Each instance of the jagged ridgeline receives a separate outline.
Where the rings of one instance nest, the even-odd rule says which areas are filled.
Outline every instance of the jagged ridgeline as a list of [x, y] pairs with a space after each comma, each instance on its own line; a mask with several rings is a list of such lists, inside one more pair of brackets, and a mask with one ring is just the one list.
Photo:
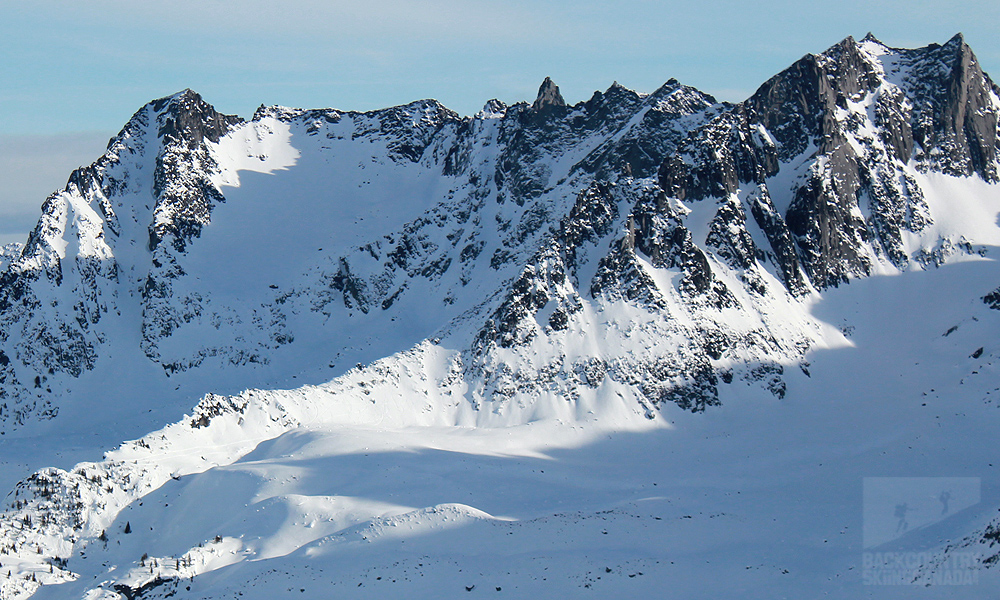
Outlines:
[[369, 113], [261, 107], [249, 121], [219, 113], [190, 89], [140, 108], [96, 163], [73, 172], [65, 188], [45, 200], [40, 220], [22, 248], [5, 254], [0, 295], [0, 425], [6, 433], [71, 410], [145, 412], [148, 403], [182, 410], [208, 391], [325, 382], [400, 352], [421, 352], [428, 340], [446, 350], [444, 362], [421, 373], [394, 373], [391, 360], [378, 362], [381, 376], [416, 378], [426, 392], [473, 409], [476, 422], [509, 422], [624, 397], [650, 419], [665, 402], [698, 412], [718, 402], [719, 386], [741, 381], [759, 382], [781, 398], [785, 368], [806, 369], [806, 351], [838, 341], [805, 307], [811, 294], [870, 274], [933, 267], [956, 255], [986, 252], [971, 233], [942, 226], [950, 207], [928, 200], [928, 186], [941, 176], [997, 181], [997, 90], [959, 34], [945, 44], [910, 50], [889, 48], [872, 37], [845, 40], [821, 54], [805, 56], [739, 104], [722, 103], [673, 79], [649, 95], [615, 85], [571, 106], [547, 78], [532, 104], [491, 101], [474, 117], [461, 117], [431, 99]]

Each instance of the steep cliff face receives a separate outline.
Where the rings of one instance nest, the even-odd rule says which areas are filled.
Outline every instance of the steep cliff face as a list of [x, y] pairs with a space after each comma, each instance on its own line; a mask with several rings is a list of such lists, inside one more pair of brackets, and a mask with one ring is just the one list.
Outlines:
[[660, 167], [659, 182], [668, 195], [692, 201], [718, 201], [738, 194], [767, 238], [768, 261], [794, 295], [804, 293], [811, 285], [820, 289], [872, 274], [886, 263], [899, 270], [916, 264], [939, 263], [952, 251], [973, 251], [961, 238], [934, 235], [930, 212], [915, 174], [936, 172], [959, 176], [976, 175], [988, 182], [996, 181], [997, 109], [995, 85], [982, 71], [960, 34], [944, 45], [912, 50], [891, 50], [870, 36], [859, 43], [850, 37], [821, 55], [808, 55], [764, 84], [752, 97], [698, 130]]
[[243, 120], [219, 114], [190, 89], [144, 106], [109, 144], [107, 153], [91, 166], [75, 170], [64, 189], [50, 197], [42, 207], [42, 216], [23, 248], [4, 271], [0, 303], [4, 346], [3, 427], [9, 432], [37, 418], [55, 418], [68, 381], [94, 369], [105, 347], [122, 344], [118, 333], [139, 325], [132, 320], [141, 311], [142, 351], [155, 361], [157, 340], [170, 334], [185, 315], [171, 303], [171, 281], [184, 272], [177, 259], [210, 221], [211, 210], [224, 199], [210, 180], [218, 167], [207, 147]]

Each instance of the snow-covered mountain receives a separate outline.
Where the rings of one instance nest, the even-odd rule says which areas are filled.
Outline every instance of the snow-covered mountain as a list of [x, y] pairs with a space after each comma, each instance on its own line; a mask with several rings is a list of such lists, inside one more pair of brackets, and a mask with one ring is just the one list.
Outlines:
[[[47, 199], [26, 244], [0, 252], [0, 426], [8, 497], [0, 521], [0, 597], [111, 598], [270, 596], [446, 597], [472, 594], [569, 597], [585, 592], [714, 597], [744, 588], [760, 597], [908, 593], [911, 587], [862, 587], [861, 483], [865, 476], [980, 477], [984, 497], [945, 530], [913, 530], [940, 561], [922, 567], [932, 577], [958, 549], [979, 548], [987, 567], [998, 561], [993, 468], [1000, 296], [998, 132], [1000, 92], [960, 37], [914, 50], [889, 48], [871, 36], [804, 57], [739, 104], [727, 104], [673, 80], [649, 95], [614, 86], [572, 106], [546, 78], [533, 104], [491, 101], [475, 116], [463, 118], [432, 100], [366, 113], [261, 106], [249, 121], [219, 113], [191, 90], [149, 103], [136, 113], [96, 163], [73, 172], [66, 187]], [[997, 578], [981, 568], [979, 593]]]

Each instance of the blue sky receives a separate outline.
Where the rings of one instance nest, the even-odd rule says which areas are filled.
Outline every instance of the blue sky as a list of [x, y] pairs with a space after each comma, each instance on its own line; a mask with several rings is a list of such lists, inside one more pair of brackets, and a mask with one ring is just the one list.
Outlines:
[[869, 31], [891, 46], [912, 47], [945, 41], [961, 30], [986, 70], [1000, 77], [1000, 45], [994, 32], [1000, 11], [997, 0], [956, 2], [852, 0], [836, 2], [703, 0], [699, 2], [637, 0], [601, 1], [479, 0], [251, 1], [179, 0], [159, 2], [109, 0], [1, 2], [3, 21], [0, 25], [0, 80], [0, 242], [31, 227], [44, 196], [64, 184], [71, 168], [95, 160], [108, 140], [144, 102], [190, 87], [222, 111], [248, 117], [259, 104], [368, 110], [433, 96], [461, 114], [473, 114], [491, 97], [510, 102], [533, 99], [541, 79], [551, 75], [569, 102], [581, 101], [615, 81], [639, 91], [652, 91], [672, 76], [727, 101], [741, 101], [765, 80], [808, 52], [820, 52], [850, 34], [859, 38]]

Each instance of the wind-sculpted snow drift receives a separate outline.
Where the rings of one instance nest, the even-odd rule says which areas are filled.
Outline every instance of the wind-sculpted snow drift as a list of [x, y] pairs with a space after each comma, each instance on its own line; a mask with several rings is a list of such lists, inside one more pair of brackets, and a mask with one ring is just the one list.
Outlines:
[[[485, 511], [465, 502], [478, 496], [473, 482], [441, 485], [454, 499], [410, 505], [363, 486], [329, 473], [392, 466], [392, 457], [366, 463], [368, 444], [387, 457], [436, 451], [443, 466], [460, 454], [499, 477], [526, 485], [558, 449], [592, 447], [603, 435], [672, 436], [669, 466], [650, 457], [651, 472], [688, 481], [677, 465], [708, 470], [707, 481], [728, 471], [701, 461], [729, 456], [707, 442], [733, 433], [684, 434], [752, 405], [780, 411], [785, 401], [811, 399], [819, 419], [845, 418], [829, 401], [831, 358], [858, 346], [849, 291], [883, 275], [949, 278], [967, 265], [988, 265], [1000, 242], [997, 139], [1000, 93], [961, 38], [916, 50], [891, 49], [869, 36], [799, 60], [740, 104], [721, 103], [672, 79], [650, 95], [617, 85], [571, 106], [547, 78], [533, 104], [490, 101], [478, 115], [463, 118], [432, 100], [366, 113], [261, 106], [249, 121], [219, 113], [190, 89], [140, 108], [95, 164], [78, 170], [42, 207], [42, 217], [22, 248], [4, 248], [0, 290], [0, 427], [11, 452], [51, 438], [50, 459], [118, 445], [98, 461], [41, 470], [15, 485], [0, 521], [0, 596], [142, 598], [287, 593], [307, 579], [363, 596], [383, 578], [350, 566], [322, 569], [375, 539], [396, 588], [371, 594], [438, 597], [484, 591], [482, 584], [441, 591], [465, 569], [484, 569], [523, 593], [572, 594], [570, 586], [653, 592], [670, 579], [654, 546], [617, 550], [615, 566], [580, 566], [664, 519], [632, 493], [593, 496], [596, 485], [568, 508], [552, 501], [574, 485]], [[996, 279], [954, 290], [966, 302], [936, 318], [970, 322], [952, 340], [995, 332]], [[504, 548], [507, 576], [464, 558], [453, 528]], [[764, 465], [806, 420], [795, 408], [786, 408], [787, 430], [757, 440]], [[708, 498], [701, 515], [737, 520], [741, 536], [763, 525], [763, 514], [712, 512], [732, 501]], [[546, 541], [558, 531], [590, 552], [559, 560]], [[866, 447], [882, 431], [843, 426], [842, 438]], [[964, 533], [988, 545], [998, 526], [980, 519]], [[852, 375], [893, 390], [895, 370]], [[892, 369], [924, 356], [911, 347], [892, 350]], [[726, 535], [699, 521], [693, 531], [663, 530], [668, 536]], [[616, 529], [611, 545], [586, 541], [592, 528]], [[845, 411], [879, 410], [868, 396], [854, 395]], [[658, 500], [690, 504], [661, 478]], [[293, 484], [294, 474], [322, 467], [328, 478]], [[565, 571], [546, 589], [544, 560]], [[991, 373], [993, 349], [979, 349], [980, 371]], [[759, 589], [777, 590], [789, 582], [761, 575]], [[923, 379], [897, 390], [900, 398], [922, 391]], [[723, 571], [735, 564], [727, 554], [714, 564]], [[463, 460], [459, 477], [476, 477]]]

